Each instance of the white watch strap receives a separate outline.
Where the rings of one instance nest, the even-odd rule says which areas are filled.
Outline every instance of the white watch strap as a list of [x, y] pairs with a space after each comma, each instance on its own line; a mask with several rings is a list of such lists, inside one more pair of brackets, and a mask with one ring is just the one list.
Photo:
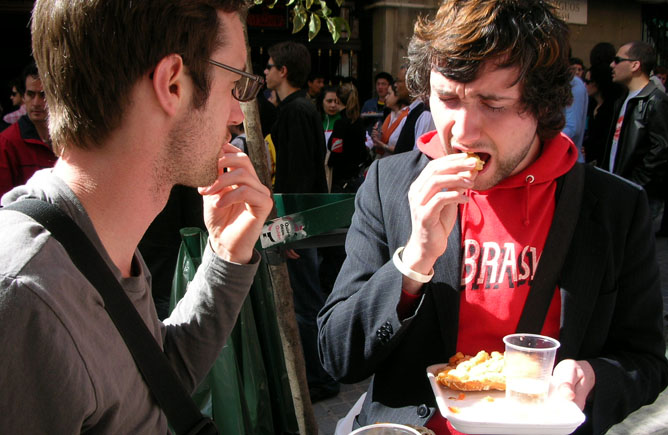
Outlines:
[[415, 271], [406, 266], [402, 261], [401, 255], [405, 247], [402, 246], [396, 250], [393, 256], [393, 263], [397, 269], [405, 276], [415, 281], [422, 283], [426, 283], [430, 281], [434, 276], [434, 272], [433, 267], [428, 275], [421, 274]]

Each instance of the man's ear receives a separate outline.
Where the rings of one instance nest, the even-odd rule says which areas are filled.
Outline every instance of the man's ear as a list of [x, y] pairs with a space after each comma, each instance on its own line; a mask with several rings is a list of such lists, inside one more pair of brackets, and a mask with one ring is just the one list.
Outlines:
[[157, 101], [165, 112], [170, 115], [174, 115], [185, 98], [185, 82], [188, 76], [185, 72], [185, 68], [181, 56], [177, 54], [170, 54], [159, 61], [152, 73], [149, 76], [151, 80]]
[[284, 78], [287, 77], [288, 71], [287, 67], [286, 66], [282, 66], [279, 70], [280, 75]]

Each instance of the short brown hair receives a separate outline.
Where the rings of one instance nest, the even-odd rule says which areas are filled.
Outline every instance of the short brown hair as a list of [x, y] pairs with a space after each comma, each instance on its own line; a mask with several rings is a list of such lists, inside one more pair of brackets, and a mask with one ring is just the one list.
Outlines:
[[649, 78], [656, 64], [656, 52], [653, 46], [643, 41], [634, 41], [627, 44], [623, 44], [629, 46], [627, 53], [629, 57], [639, 61], [641, 65], [641, 72]]
[[55, 151], [60, 154], [66, 144], [84, 148], [99, 145], [121, 123], [124, 112], [130, 102], [129, 95], [132, 88], [140, 77], [152, 69], [165, 56], [176, 53], [181, 55], [194, 85], [193, 107], [200, 107], [207, 101], [210, 90], [210, 65], [206, 62], [211, 53], [223, 43], [217, 11], [244, 13], [246, 5], [245, 0], [153, 0], [129, 2], [125, 0], [93, 0], [79, 1], [37, 0], [33, 11], [32, 22], [33, 52], [40, 71], [49, 106], [49, 128]]
[[286, 41], [274, 45], [268, 49], [268, 53], [278, 69], [284, 66], [287, 68], [287, 80], [290, 85], [297, 88], [303, 87], [311, 71], [311, 58], [308, 50], [304, 44], [291, 41]]
[[517, 81], [522, 86], [521, 102], [523, 108], [534, 116], [538, 122], [537, 133], [541, 139], [548, 139], [559, 133], [565, 124], [563, 111], [572, 101], [569, 66], [569, 33], [567, 25], [555, 15], [553, 6], [542, 0], [445, 0], [434, 19], [419, 18], [408, 51], [410, 64], [407, 74], [407, 85], [413, 94], [424, 98], [428, 97], [430, 90], [429, 76], [432, 69], [455, 81], [466, 83], [476, 80], [481, 64], [492, 59], [500, 67], [516, 67], [520, 70]]

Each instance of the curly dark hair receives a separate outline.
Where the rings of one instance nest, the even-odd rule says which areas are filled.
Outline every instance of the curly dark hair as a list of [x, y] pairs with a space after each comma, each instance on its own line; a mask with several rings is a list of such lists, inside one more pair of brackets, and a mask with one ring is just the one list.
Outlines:
[[516, 67], [520, 71], [516, 82], [521, 84], [521, 107], [535, 117], [538, 123], [537, 132], [541, 140], [549, 139], [559, 133], [565, 125], [564, 108], [572, 102], [571, 84], [572, 74], [569, 70], [569, 31], [567, 25], [555, 15], [555, 7], [545, 0], [445, 0], [433, 19], [421, 18], [417, 21], [408, 51], [409, 66], [407, 74], [407, 85], [412, 94], [426, 100], [430, 92], [429, 76], [432, 70], [437, 71], [450, 80], [466, 83], [476, 80], [483, 62], [494, 61], [499, 68]]

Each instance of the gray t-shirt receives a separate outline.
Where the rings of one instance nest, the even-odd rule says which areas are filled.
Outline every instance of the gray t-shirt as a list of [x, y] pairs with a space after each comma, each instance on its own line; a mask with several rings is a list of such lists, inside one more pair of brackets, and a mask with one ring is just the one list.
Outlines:
[[[0, 360], [0, 433], [61, 434], [95, 433], [106, 434], [168, 434], [166, 418], [154, 401], [126, 346], [104, 308], [101, 297], [70, 261], [63, 247], [41, 226], [23, 214], [12, 211], [1, 211], [0, 217], [0, 346], [2, 353]], [[207, 373], [228, 337], [252, 282], [259, 260], [257, 252], [249, 265], [232, 264], [219, 259], [208, 245], [199, 269], [185, 296], [164, 324], [158, 320], [151, 296], [151, 276], [139, 252], [135, 253], [133, 268], [138, 272], [136, 276], [123, 278], [106, 253], [84, 208], [66, 184], [48, 169], [37, 172], [26, 185], [15, 188], [2, 198], [2, 206], [29, 197], [54, 203], [72, 217], [92, 241], [114, 273], [139, 313], [161, 346], [188, 390], [193, 390]]]

